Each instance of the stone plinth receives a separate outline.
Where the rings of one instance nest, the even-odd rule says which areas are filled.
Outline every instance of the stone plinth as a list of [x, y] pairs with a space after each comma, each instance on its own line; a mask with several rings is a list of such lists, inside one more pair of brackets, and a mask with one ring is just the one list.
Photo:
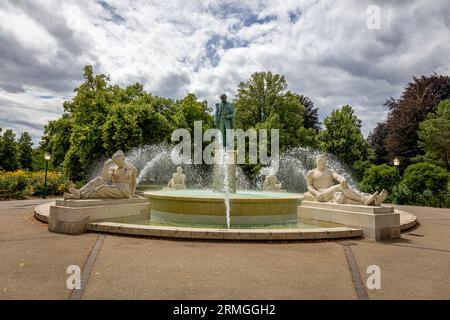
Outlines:
[[56, 200], [55, 205], [50, 207], [48, 230], [52, 232], [70, 234], [78, 234], [86, 231], [86, 225], [91, 222], [111, 221], [124, 222], [135, 220], [139, 220], [150, 219], [150, 203], [146, 198], [140, 197], [125, 199], [97, 199], [63, 200]]
[[216, 153], [213, 175], [213, 190], [217, 192], [225, 192], [225, 173], [225, 169], [228, 175], [229, 192], [236, 193], [236, 151], [232, 150], [226, 150], [226, 161], [220, 158], [220, 152]]
[[300, 223], [310, 224], [324, 226], [343, 225], [362, 229], [365, 237], [376, 240], [380, 240], [400, 238], [400, 213], [395, 213], [393, 207], [370, 206], [341, 204], [307, 201], [303, 201], [297, 210], [298, 218]]

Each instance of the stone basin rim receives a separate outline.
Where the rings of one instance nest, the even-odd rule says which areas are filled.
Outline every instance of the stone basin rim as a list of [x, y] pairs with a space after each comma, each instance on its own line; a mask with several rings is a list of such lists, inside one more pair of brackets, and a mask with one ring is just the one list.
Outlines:
[[[150, 199], [164, 199], [172, 201], [189, 201], [196, 202], [200, 201], [213, 202], [223, 202], [225, 195], [220, 193], [201, 194], [189, 193], [184, 194], [178, 190], [159, 190], [157, 191], [144, 191], [143, 196]], [[270, 202], [274, 201], [279, 202], [289, 202], [294, 200], [301, 201], [302, 199], [302, 194], [282, 192], [265, 192], [263, 191], [258, 194], [256, 193], [240, 193], [238, 190], [237, 197], [230, 193], [230, 200], [233, 202], [251, 202], [255, 203], [262, 202]], [[201, 189], [190, 189], [190, 191], [201, 191]]]

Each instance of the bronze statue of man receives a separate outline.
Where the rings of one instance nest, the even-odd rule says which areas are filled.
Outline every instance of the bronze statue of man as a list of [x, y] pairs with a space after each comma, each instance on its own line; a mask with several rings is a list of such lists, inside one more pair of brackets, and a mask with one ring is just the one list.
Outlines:
[[217, 130], [218, 128], [221, 132], [223, 146], [232, 146], [232, 141], [226, 141], [226, 129], [233, 129], [234, 127], [235, 113], [234, 108], [232, 103], [227, 102], [227, 97], [225, 93], [220, 96], [221, 102], [216, 104], [215, 116], [214, 119]]

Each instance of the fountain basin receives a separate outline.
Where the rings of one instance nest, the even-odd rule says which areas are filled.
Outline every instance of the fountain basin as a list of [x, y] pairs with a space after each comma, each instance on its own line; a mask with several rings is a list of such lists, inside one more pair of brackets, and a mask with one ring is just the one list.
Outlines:
[[[188, 190], [170, 190], [164, 189], [157, 191], [148, 191], [144, 192], [144, 196], [150, 200], [151, 206], [151, 221], [158, 222], [181, 223], [210, 224], [226, 224], [225, 204], [224, 200], [225, 194], [206, 190], [186, 189]], [[247, 191], [238, 191], [230, 195], [230, 207], [231, 225], [247, 225], [254, 224], [263, 225], [297, 223], [297, 207], [300, 203], [301, 198], [301, 194], [281, 192]]]

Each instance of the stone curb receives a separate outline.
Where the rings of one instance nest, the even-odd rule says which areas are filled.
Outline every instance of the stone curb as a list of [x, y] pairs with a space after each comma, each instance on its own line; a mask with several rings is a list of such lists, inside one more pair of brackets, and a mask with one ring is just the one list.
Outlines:
[[[229, 229], [187, 228], [137, 225], [131, 224], [108, 222], [100, 222], [98, 223], [89, 223], [86, 227], [90, 231], [135, 236], [157, 237], [166, 238], [228, 240], [249, 240], [276, 241], [334, 239], [345, 238], [353, 238], [362, 236], [362, 230], [354, 228], [344, 227], [321, 228], [309, 229], [275, 229], [270, 230], [266, 229]], [[415, 215], [401, 210], [396, 209], [395, 212], [400, 213], [400, 226], [402, 231], [409, 229], [416, 225], [417, 219]], [[50, 206], [56, 202], [54, 201], [37, 206], [34, 210], [34, 214], [35, 218], [43, 222], [48, 223]]]
[[87, 230], [98, 232], [137, 236], [154, 237], [194, 239], [234, 240], [253, 240], [272, 241], [305, 240], [334, 239], [361, 237], [363, 232], [359, 229], [344, 227], [326, 228], [300, 229], [225, 229], [191, 228], [137, 225], [131, 224], [108, 222], [100, 222], [96, 223], [88, 223]]
[[405, 211], [401, 210], [395, 209], [395, 212], [400, 214], [400, 229], [401, 231], [405, 231], [412, 228], [413, 227], [417, 224], [417, 218], [415, 215]]

